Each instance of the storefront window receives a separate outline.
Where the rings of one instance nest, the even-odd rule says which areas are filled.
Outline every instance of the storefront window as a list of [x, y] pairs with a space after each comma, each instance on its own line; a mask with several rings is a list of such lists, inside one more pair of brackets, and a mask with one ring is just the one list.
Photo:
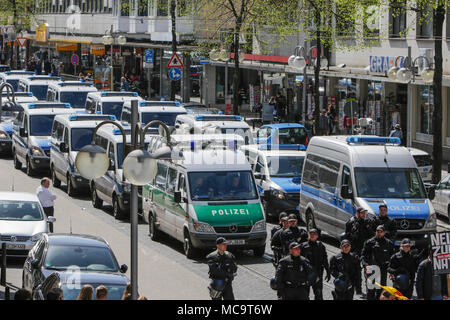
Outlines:
[[418, 112], [419, 118], [418, 116], [419, 121], [418, 126], [419, 132], [425, 134], [433, 134], [433, 128], [432, 121], [434, 108], [433, 101], [433, 91], [431, 86], [418, 86]]
[[157, 7], [157, 16], [168, 16], [168, 0], [158, 0]]

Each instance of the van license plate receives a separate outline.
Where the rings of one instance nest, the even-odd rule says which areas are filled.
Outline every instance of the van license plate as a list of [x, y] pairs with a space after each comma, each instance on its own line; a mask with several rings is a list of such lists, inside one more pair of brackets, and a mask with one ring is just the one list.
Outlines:
[[21, 250], [25, 249], [25, 244], [7, 244], [6, 248], [9, 249], [23, 249]]
[[227, 244], [230, 245], [245, 245], [245, 240], [241, 239], [230, 239], [232, 240], [227, 240]]

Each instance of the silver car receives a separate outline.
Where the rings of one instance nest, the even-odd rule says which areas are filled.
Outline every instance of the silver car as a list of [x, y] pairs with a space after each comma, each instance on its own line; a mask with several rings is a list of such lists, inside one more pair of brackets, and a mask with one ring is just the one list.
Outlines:
[[435, 196], [432, 202], [433, 206], [437, 213], [447, 217], [447, 221], [450, 222], [450, 174], [445, 177], [436, 185], [431, 187], [435, 190]]
[[48, 233], [48, 223], [54, 223], [55, 217], [47, 217], [44, 212], [38, 198], [35, 194], [18, 192], [0, 192], [0, 248], [3, 243], [6, 243], [7, 256], [18, 257], [26, 257], [29, 251], [41, 237], [44, 233]]

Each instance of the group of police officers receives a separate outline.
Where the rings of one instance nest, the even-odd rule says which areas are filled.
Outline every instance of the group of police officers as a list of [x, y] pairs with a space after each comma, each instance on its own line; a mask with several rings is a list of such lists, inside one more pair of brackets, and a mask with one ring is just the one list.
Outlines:
[[[362, 288], [361, 269], [364, 268], [364, 273], [368, 300], [379, 300], [382, 290], [375, 283], [377, 278], [382, 286], [386, 285], [388, 273], [395, 286], [404, 296], [411, 298], [413, 292], [415, 275], [425, 250], [419, 253], [417, 249], [411, 251], [411, 241], [406, 238], [401, 241], [400, 251], [396, 252], [393, 240], [397, 231], [395, 221], [387, 215], [387, 207], [383, 202], [379, 207], [379, 213], [374, 219], [367, 217], [367, 211], [363, 208], [357, 208], [355, 217], [351, 218], [346, 224], [346, 230], [340, 245], [341, 252], [335, 255], [328, 261], [326, 249], [323, 243], [319, 241], [320, 231], [313, 228], [308, 232], [297, 225], [298, 220], [296, 214], [287, 214], [282, 212], [279, 217], [280, 223], [271, 230], [271, 247], [274, 253], [273, 262], [276, 268], [275, 277], [271, 279], [270, 284], [271, 288], [277, 291], [278, 300], [308, 300], [311, 287], [314, 294], [315, 300], [323, 300], [323, 275], [328, 283], [333, 275], [334, 289], [332, 293], [334, 300], [353, 300], [354, 294], [362, 295]], [[209, 287], [211, 298], [216, 299], [234, 300], [233, 290], [231, 285], [237, 268], [233, 254], [226, 250], [226, 238], [217, 238], [217, 250], [208, 255], [209, 275], [212, 280]]]

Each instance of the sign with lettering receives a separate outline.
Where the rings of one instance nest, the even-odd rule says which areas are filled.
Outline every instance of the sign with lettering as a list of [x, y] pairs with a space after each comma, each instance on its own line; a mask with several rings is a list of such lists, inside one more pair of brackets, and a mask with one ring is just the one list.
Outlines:
[[[377, 72], [382, 73], [387, 72], [390, 68], [394, 66], [396, 58], [397, 57], [381, 56], [370, 56], [370, 72]], [[397, 62], [397, 66], [399, 67], [403, 67], [403, 66], [405, 59], [404, 57], [399, 57]]]
[[450, 232], [440, 232], [431, 234], [431, 245], [433, 253], [433, 270], [435, 274], [450, 274]]

